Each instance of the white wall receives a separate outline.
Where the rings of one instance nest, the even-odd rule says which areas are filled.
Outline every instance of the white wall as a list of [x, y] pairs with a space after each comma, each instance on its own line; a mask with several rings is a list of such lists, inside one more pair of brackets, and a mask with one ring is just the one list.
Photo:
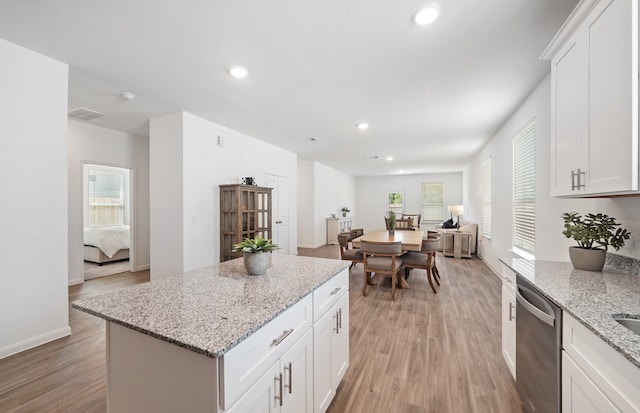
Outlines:
[[59, 62], [0, 39], [0, 153], [0, 187], [3, 191], [0, 206], [0, 338], [0, 359], [7, 356], [70, 334], [68, 319], [67, 260], [67, 173], [66, 166], [68, 65]]
[[298, 228], [298, 246], [305, 248], [315, 248], [321, 245], [316, 245], [315, 234], [316, 230], [315, 209], [315, 195], [314, 166], [315, 162], [310, 160], [298, 159], [297, 169], [298, 187], [297, 207], [298, 215], [298, 220], [297, 224]]
[[619, 254], [640, 258], [640, 246], [637, 241], [640, 237], [640, 197], [592, 199], [572, 199], [550, 197], [550, 76], [544, 79], [501, 128], [469, 166], [465, 172], [464, 192], [466, 201], [471, 207], [469, 219], [481, 223], [482, 199], [482, 174], [481, 165], [490, 155], [492, 160], [492, 239], [481, 237], [479, 249], [487, 264], [495, 270], [499, 269], [499, 258], [509, 258], [512, 242], [512, 138], [523, 129], [531, 119], [536, 118], [536, 259], [558, 261], [569, 261], [567, 246], [576, 245], [562, 235], [563, 225], [561, 217], [562, 212], [578, 211], [582, 213], [601, 212], [613, 216], [633, 233], [634, 248], [618, 250]]
[[[219, 262], [219, 184], [240, 183], [240, 177], [254, 176], [258, 185], [265, 185], [267, 174], [289, 177], [289, 197], [290, 222], [289, 237], [290, 253], [294, 253], [297, 242], [297, 176], [297, 155], [259, 140], [185, 112], [179, 112], [152, 119], [150, 145], [151, 189], [151, 275], [154, 279], [213, 264]], [[224, 147], [217, 146], [217, 136], [224, 137]]]
[[91, 163], [132, 169], [134, 197], [132, 201], [133, 210], [131, 216], [133, 222], [132, 233], [132, 253], [131, 262], [135, 271], [148, 268], [150, 263], [149, 248], [149, 141], [147, 137], [137, 136], [77, 121], [69, 120], [68, 125], [69, 229], [69, 284], [82, 283], [83, 259], [83, 192], [83, 188], [82, 163]]
[[[405, 190], [405, 213], [422, 213], [422, 183], [444, 182], [445, 205], [464, 204], [465, 208], [465, 214], [461, 219], [468, 220], [468, 212], [470, 208], [463, 197], [463, 172], [450, 172], [452, 173], [406, 175], [402, 175], [367, 177], [356, 177], [357, 195], [357, 201], [356, 206], [359, 212], [358, 222], [360, 226], [364, 228], [365, 232], [377, 229], [385, 229], [384, 217], [387, 210], [387, 191]], [[423, 223], [422, 228], [433, 229], [432, 224], [426, 228]]]

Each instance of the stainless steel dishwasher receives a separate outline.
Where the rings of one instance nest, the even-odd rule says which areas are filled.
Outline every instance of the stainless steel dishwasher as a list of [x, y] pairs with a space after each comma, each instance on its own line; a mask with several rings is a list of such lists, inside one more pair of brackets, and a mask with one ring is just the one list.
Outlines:
[[561, 358], [562, 336], [562, 310], [538, 292], [532, 284], [525, 278], [518, 274], [516, 280], [516, 385], [526, 411], [538, 413], [557, 413], [561, 411]]

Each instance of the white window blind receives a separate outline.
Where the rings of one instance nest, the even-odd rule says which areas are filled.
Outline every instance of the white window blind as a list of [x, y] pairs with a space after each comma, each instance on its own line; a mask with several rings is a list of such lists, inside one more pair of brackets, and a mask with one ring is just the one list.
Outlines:
[[444, 219], [444, 183], [441, 182], [437, 183], [422, 183], [422, 220], [425, 221], [442, 222]]
[[492, 191], [491, 176], [491, 158], [482, 164], [483, 182], [483, 197], [482, 220], [482, 235], [487, 238], [491, 238], [492, 228], [491, 214], [492, 198], [491, 189]]
[[535, 120], [523, 129], [513, 140], [513, 246], [532, 254], [535, 254]]

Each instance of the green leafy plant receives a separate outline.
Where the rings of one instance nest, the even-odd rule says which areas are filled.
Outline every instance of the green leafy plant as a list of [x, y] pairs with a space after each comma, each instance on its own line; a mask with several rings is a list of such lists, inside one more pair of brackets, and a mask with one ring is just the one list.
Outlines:
[[388, 229], [390, 230], [394, 230], [396, 226], [396, 216], [395, 212], [391, 211], [389, 211], [388, 214]]
[[241, 242], [233, 245], [232, 251], [235, 252], [252, 253], [269, 252], [280, 248], [277, 244], [273, 244], [271, 239], [266, 239], [260, 236], [258, 236], [252, 239], [246, 238]]
[[348, 209], [350, 208], [345, 206], [341, 208], [341, 212], [346, 213], [348, 213], [352, 210]]
[[589, 249], [603, 249], [606, 251], [610, 245], [618, 251], [624, 244], [625, 240], [630, 238], [630, 234], [626, 229], [620, 228], [620, 224], [616, 223], [614, 218], [604, 214], [586, 214], [584, 219], [582, 215], [576, 212], [562, 213], [565, 228], [562, 233], [568, 238], [573, 238], [577, 243], [580, 248]]

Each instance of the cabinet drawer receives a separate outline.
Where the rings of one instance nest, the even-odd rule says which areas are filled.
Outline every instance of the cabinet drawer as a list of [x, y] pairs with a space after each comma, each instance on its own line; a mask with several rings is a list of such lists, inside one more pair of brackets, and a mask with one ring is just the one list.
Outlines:
[[311, 327], [312, 319], [312, 296], [308, 295], [300, 301], [240, 343], [224, 355], [222, 359], [222, 382], [223, 406], [230, 406], [276, 361]]
[[565, 312], [563, 316], [563, 347], [566, 353], [589, 378], [621, 412], [640, 412], [640, 369], [634, 365], [575, 319]]
[[348, 290], [349, 286], [348, 269], [345, 269], [315, 290], [313, 294], [313, 318], [314, 322], [318, 321], [341, 297]]

